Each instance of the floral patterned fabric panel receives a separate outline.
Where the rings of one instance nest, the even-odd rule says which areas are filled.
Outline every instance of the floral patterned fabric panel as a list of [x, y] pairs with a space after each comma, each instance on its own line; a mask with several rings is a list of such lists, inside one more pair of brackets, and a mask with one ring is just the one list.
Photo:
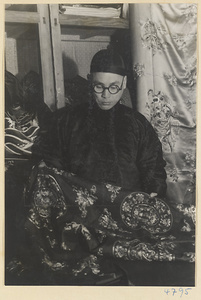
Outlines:
[[140, 112], [144, 114], [151, 123], [158, 135], [163, 147], [164, 157], [167, 163], [166, 170], [168, 177], [168, 189], [167, 196], [172, 203], [184, 203], [195, 204], [196, 136], [196, 66], [197, 54], [196, 50], [197, 44], [197, 5], [189, 3], [165, 4], [134, 4], [130, 5], [133, 62], [133, 74], [137, 84], [137, 106]]
[[[129, 191], [108, 183], [99, 183], [88, 181], [68, 172], [48, 167], [42, 162], [39, 167], [35, 167], [32, 172], [25, 200], [25, 204], [29, 211], [25, 226], [28, 243], [20, 247], [26, 249], [25, 253], [29, 253], [28, 257], [22, 253], [22, 257], [11, 261], [7, 267], [10, 272], [17, 272], [19, 275], [25, 271], [31, 269], [40, 272], [47, 272], [48, 276], [55, 276], [50, 273], [62, 275], [77, 279], [88, 276], [98, 281], [113, 270], [114, 266], [108, 269], [108, 257], [111, 263], [115, 260], [145, 261], [149, 262], [154, 261], [185, 261], [191, 263], [195, 261], [194, 241], [195, 237], [195, 207], [191, 205], [180, 205], [171, 206], [159, 198], [151, 198], [147, 193]], [[33, 253], [34, 261], [30, 260], [30, 253]]]

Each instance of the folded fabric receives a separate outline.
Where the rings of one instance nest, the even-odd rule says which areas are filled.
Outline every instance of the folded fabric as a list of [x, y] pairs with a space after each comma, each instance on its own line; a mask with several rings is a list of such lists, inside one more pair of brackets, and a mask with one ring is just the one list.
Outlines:
[[[62, 170], [46, 166], [43, 162], [34, 168], [30, 177], [26, 193], [25, 206], [29, 209], [25, 225], [27, 244], [21, 246], [24, 250], [18, 258], [18, 266], [22, 270], [30, 270], [44, 274], [46, 280], [51, 278], [55, 285], [59, 275], [63, 278], [60, 282], [80, 284], [95, 284], [109, 274], [114, 272], [119, 260], [129, 260], [132, 264], [136, 261], [166, 261], [170, 262], [179, 261], [185, 261], [191, 263], [195, 262], [194, 228], [189, 218], [180, 209], [172, 208], [168, 203], [158, 198], [151, 198], [148, 194], [138, 191], [129, 191], [109, 183], [101, 183], [89, 181], [75, 175]], [[190, 231], [184, 231], [182, 219], [192, 227]], [[174, 217], [179, 213], [180, 221], [175, 223]], [[111, 264], [108, 270], [108, 258]], [[35, 258], [30, 260], [30, 253]]]

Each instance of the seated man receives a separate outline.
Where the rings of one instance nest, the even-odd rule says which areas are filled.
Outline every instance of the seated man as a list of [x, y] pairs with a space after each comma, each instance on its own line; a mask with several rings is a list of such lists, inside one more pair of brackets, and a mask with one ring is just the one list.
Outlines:
[[37, 275], [38, 284], [108, 285], [121, 284], [127, 284], [124, 274], [120, 267], [119, 260], [173, 261], [176, 256], [168, 249], [163, 248], [162, 244], [156, 244], [154, 238], [150, 244], [153, 235], [164, 234], [170, 230], [172, 225], [172, 215], [168, 205], [158, 197], [165, 198], [166, 190], [166, 182], [165, 161], [163, 160], [161, 144], [153, 128], [143, 115], [121, 104], [121, 99], [127, 80], [124, 63], [120, 55], [111, 50], [101, 50], [93, 57], [88, 78], [90, 87], [89, 102], [75, 107], [62, 109], [53, 114], [48, 130], [41, 132], [41, 136], [33, 148], [33, 155], [41, 160], [30, 175], [30, 184], [27, 191], [26, 200], [30, 207], [25, 225], [27, 236], [26, 245], [29, 245], [29, 255], [31, 259], [25, 260], [25, 254], [22, 260], [27, 269]]
[[87, 179], [99, 182], [107, 182], [135, 191], [142, 191], [157, 194], [163, 198], [166, 193], [166, 173], [164, 169], [165, 163], [162, 156], [162, 151], [161, 144], [154, 130], [146, 118], [139, 113], [121, 104], [120, 102], [123, 92], [126, 87], [127, 78], [124, 63], [122, 57], [110, 50], [101, 50], [92, 58], [90, 73], [88, 76], [90, 87], [90, 92], [88, 103], [81, 105], [71, 109], [67, 108], [57, 112], [54, 119], [49, 126], [48, 133], [44, 133], [40, 140], [40, 147], [35, 146], [33, 150], [34, 154], [38, 154], [47, 164], [52, 165]]

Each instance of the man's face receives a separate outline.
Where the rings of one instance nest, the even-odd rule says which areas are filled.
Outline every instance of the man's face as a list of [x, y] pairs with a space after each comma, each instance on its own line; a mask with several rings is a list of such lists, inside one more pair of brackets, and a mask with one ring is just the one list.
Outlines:
[[104, 89], [101, 93], [96, 93], [93, 89], [93, 92], [94, 98], [99, 107], [103, 110], [108, 110], [115, 106], [118, 101], [120, 100], [124, 90], [126, 87], [126, 83], [127, 79], [126, 76], [122, 76], [117, 74], [101, 72], [96, 72], [91, 74], [92, 87], [93, 86], [98, 85], [98, 87], [109, 88], [110, 86], [110, 90], [113, 90], [113, 86], [118, 86], [116, 87], [122, 88], [115, 94], [111, 94], [108, 89]]

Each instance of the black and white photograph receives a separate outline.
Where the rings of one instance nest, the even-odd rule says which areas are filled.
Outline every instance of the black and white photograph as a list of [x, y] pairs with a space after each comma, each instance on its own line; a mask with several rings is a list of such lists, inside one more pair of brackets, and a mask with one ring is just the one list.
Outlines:
[[5, 4], [4, 65], [4, 100], [5, 202], [5, 251], [4, 286], [53, 286], [136, 287], [164, 287], [163, 296], [187, 297], [196, 285], [196, 204], [197, 106], [197, 67], [198, 55], [197, 24], [198, 3], [189, 2], [171, 3], [83, 3], [70, 3]]

